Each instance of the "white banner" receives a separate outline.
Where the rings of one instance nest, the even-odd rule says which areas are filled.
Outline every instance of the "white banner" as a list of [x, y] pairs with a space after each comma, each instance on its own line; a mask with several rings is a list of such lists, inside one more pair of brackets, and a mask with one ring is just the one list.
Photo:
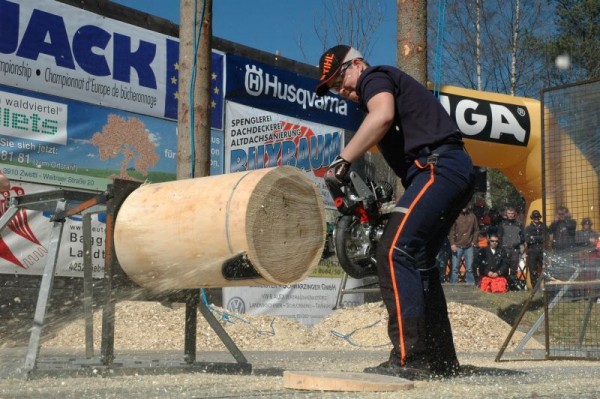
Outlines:
[[165, 35], [104, 17], [100, 15], [54, 1], [2, 0], [0, 4], [0, 73], [2, 84], [44, 93], [157, 117], [174, 117], [173, 112], [168, 110], [170, 101], [175, 102], [174, 93], [167, 90], [169, 75], [178, 62], [178, 40]]
[[228, 101], [226, 105], [225, 144], [225, 173], [231, 173], [248, 170], [252, 170], [284, 165], [294, 166], [305, 171], [309, 177], [321, 190], [326, 206], [333, 207], [333, 202], [324, 182], [323, 177], [327, 168], [340, 152], [343, 146], [343, 129], [310, 122], [299, 119], [262, 110]]
[[[48, 258], [50, 237], [53, 223], [50, 219], [54, 213], [53, 204], [47, 211], [31, 211], [21, 208], [4, 229], [0, 237], [0, 273], [31, 275], [42, 275]], [[59, 247], [56, 276], [83, 276], [83, 242], [82, 215], [76, 215], [65, 220]], [[91, 214], [92, 257], [93, 273], [95, 277], [102, 277], [104, 269], [105, 247], [105, 213]], [[54, 190], [54, 187], [27, 183], [14, 182], [9, 193], [0, 199], [0, 216], [4, 215], [8, 208], [10, 196], [40, 193]]]
[[[297, 321], [305, 325], [314, 325], [331, 313], [336, 304], [341, 278], [324, 278], [310, 277], [300, 282], [285, 286], [251, 287], [229, 287], [223, 288], [223, 304], [227, 310], [241, 314], [267, 314], [275, 316], [283, 316]], [[346, 307], [353, 307], [364, 303], [364, 294], [344, 294], [342, 305]], [[345, 288], [353, 288], [363, 284], [362, 280], [349, 279]]]

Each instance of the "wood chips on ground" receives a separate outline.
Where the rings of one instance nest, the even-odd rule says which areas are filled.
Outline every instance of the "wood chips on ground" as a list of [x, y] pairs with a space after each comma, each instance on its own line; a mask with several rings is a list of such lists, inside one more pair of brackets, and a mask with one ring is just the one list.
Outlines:
[[[210, 306], [226, 331], [240, 349], [258, 351], [359, 350], [390, 349], [387, 333], [387, 313], [382, 302], [374, 302], [355, 307], [335, 310], [315, 326], [308, 327], [290, 319], [268, 315], [233, 314], [221, 308]], [[115, 349], [146, 350], [182, 350], [184, 342], [185, 305], [176, 303], [170, 307], [154, 302], [123, 301], [116, 304]], [[498, 351], [512, 328], [497, 316], [486, 310], [460, 303], [450, 302], [448, 308], [453, 331], [455, 345], [458, 352], [491, 352]], [[80, 319], [70, 323], [57, 331], [55, 336], [43, 343], [43, 348], [85, 348], [85, 336], [84, 321]], [[197, 350], [227, 350], [216, 334], [210, 327], [204, 318], [199, 313], [197, 331]], [[102, 312], [94, 312], [94, 348], [100, 347]], [[523, 338], [523, 333], [517, 331], [507, 349], [512, 350]], [[540, 349], [544, 346], [531, 339], [524, 348], [529, 349]]]

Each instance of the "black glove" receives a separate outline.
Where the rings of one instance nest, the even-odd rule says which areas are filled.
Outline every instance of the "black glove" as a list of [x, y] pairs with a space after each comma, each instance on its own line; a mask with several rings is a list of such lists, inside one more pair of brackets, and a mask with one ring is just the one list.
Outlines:
[[336, 199], [345, 196], [341, 189], [341, 188], [348, 180], [348, 174], [351, 164], [340, 156], [337, 156], [331, 164], [326, 172], [325, 177], [325, 182], [335, 202]]

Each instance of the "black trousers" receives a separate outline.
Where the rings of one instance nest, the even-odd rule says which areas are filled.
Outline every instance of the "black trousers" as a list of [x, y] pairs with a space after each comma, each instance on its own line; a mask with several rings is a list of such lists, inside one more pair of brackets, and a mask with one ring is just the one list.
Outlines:
[[542, 270], [543, 266], [543, 257], [544, 249], [540, 244], [539, 246], [530, 246], [527, 251], [527, 260], [528, 270], [530, 274], [530, 280], [532, 285], [535, 285], [539, 276], [538, 274], [538, 270]]
[[466, 205], [473, 193], [474, 175], [470, 157], [463, 150], [449, 150], [437, 158], [421, 157], [409, 169], [405, 183], [406, 190], [397, 203], [395, 211], [389, 220], [377, 251], [378, 270], [381, 293], [389, 314], [388, 334], [394, 347], [391, 354], [403, 365], [418, 357], [426, 359], [433, 368], [442, 369], [447, 365], [456, 363], [456, 356], [446, 302], [435, 259], [451, 227], [462, 208]]

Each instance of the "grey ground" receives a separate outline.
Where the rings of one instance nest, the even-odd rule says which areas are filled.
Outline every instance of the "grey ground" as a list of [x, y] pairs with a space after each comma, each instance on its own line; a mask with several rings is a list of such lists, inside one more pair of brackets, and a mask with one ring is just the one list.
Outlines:
[[[496, 353], [458, 354], [466, 374], [452, 379], [415, 383], [415, 388], [409, 391], [368, 393], [346, 392], [316, 392], [292, 390], [283, 387], [282, 374], [284, 370], [362, 371], [364, 367], [377, 364], [387, 358], [384, 351], [280, 352], [248, 352], [243, 354], [251, 365], [251, 372], [244, 375], [219, 374], [185, 371], [185, 367], [175, 367], [182, 363], [183, 355], [175, 352], [138, 352], [116, 353], [115, 366], [111, 370], [103, 369], [98, 358], [84, 359], [83, 353], [67, 353], [41, 349], [37, 371], [25, 380], [20, 372], [27, 348], [0, 348], [0, 398], [146, 398], [400, 398], [600, 398], [600, 367], [596, 361], [539, 360], [540, 354], [505, 354], [500, 362], [494, 362]], [[237, 364], [228, 352], [198, 352], [196, 361], [200, 363]], [[161, 369], [159, 374], [148, 374], [155, 366]]]

